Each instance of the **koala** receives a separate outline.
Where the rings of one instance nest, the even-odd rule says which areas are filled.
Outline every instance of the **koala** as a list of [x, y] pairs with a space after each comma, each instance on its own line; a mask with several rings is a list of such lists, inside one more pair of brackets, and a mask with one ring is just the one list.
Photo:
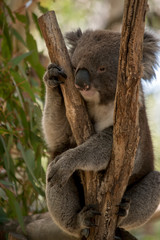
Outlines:
[[[83, 190], [78, 173], [79, 170], [100, 172], [106, 169], [110, 160], [113, 137], [113, 124], [114, 100], [116, 91], [118, 64], [120, 41], [120, 33], [107, 30], [88, 30], [83, 33], [79, 28], [78, 31], [67, 33], [66, 37], [70, 46], [70, 53], [75, 79], [75, 86], [79, 91], [85, 101], [89, 115], [95, 129], [95, 133], [80, 146], [76, 146], [75, 140], [72, 134], [66, 115], [63, 97], [59, 85], [63, 83], [62, 79], [67, 78], [65, 70], [53, 63], [50, 64], [44, 76], [44, 80], [46, 88], [45, 103], [42, 121], [43, 130], [45, 139], [52, 156], [52, 160], [49, 165], [47, 170], [46, 185], [46, 196], [49, 211], [53, 220], [63, 231], [76, 238], [87, 237], [89, 234], [89, 229], [95, 225], [93, 220], [95, 216], [100, 214], [94, 205], [85, 206]], [[134, 163], [134, 167], [121, 205], [120, 204], [118, 227], [128, 230], [140, 226], [149, 220], [155, 211], [160, 202], [160, 173], [154, 170], [154, 158], [152, 142], [149, 128], [146, 113], [143, 91], [141, 85], [139, 97], [140, 106], [139, 115], [140, 139]], [[159, 49], [159, 40], [151, 33], [145, 31], [143, 46], [143, 57], [142, 61], [143, 69], [143, 79], [150, 81], [155, 74], [155, 68], [158, 64], [156, 54]]]

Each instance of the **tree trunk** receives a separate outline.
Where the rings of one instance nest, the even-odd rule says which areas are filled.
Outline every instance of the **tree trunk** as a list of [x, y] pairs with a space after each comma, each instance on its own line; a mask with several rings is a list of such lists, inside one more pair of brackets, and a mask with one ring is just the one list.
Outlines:
[[[126, 0], [124, 6], [124, 11], [122, 33], [120, 50], [119, 63], [117, 82], [117, 88], [115, 102], [114, 127], [113, 136], [113, 142], [112, 155], [110, 163], [104, 178], [99, 187], [99, 193], [101, 196], [100, 203], [103, 215], [99, 219], [97, 231], [95, 233], [93, 238], [92, 236], [88, 239], [105, 239], [110, 240], [114, 239], [114, 233], [116, 228], [117, 220], [116, 212], [118, 211], [117, 207], [120, 203], [127, 185], [130, 176], [132, 171], [137, 147], [139, 140], [139, 106], [138, 102], [139, 92], [139, 86], [142, 70], [141, 62], [142, 58], [142, 46], [144, 33], [145, 19], [145, 15], [148, 8], [147, 1], [145, 0], [140, 1]], [[104, 184], [106, 187], [106, 193], [103, 192]]]
[[[113, 240], [116, 228], [118, 207], [117, 207], [121, 201], [128, 182], [129, 177], [132, 171], [137, 147], [139, 139], [138, 117], [139, 109], [138, 103], [139, 89], [139, 84], [141, 77], [142, 44], [143, 40], [145, 14], [147, 9], [147, 1], [145, 0], [140, 1], [126, 0], [124, 7], [124, 13], [119, 63], [117, 89], [115, 101], [114, 129], [112, 157], [104, 178], [100, 177], [97, 173], [89, 172], [82, 173], [82, 177], [85, 194], [85, 198], [86, 204], [98, 203], [102, 216], [97, 218], [98, 227], [92, 229], [88, 239], [93, 240], [93, 239], [100, 240], [104, 239]], [[89, 119], [84, 103], [79, 93], [74, 86], [74, 79], [71, 64], [65, 44], [54, 13], [53, 11], [47, 13], [39, 18], [39, 24], [46, 43], [51, 61], [60, 65], [65, 71], [68, 77], [65, 82], [61, 87], [64, 98], [66, 109], [66, 113], [74, 136], [78, 146], [94, 133], [94, 131]]]

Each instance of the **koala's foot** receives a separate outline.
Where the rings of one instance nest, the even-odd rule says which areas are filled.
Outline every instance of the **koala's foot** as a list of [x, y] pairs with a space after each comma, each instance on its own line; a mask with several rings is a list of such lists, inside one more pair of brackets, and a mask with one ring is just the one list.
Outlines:
[[89, 206], [85, 206], [79, 213], [77, 217], [78, 217], [78, 222], [80, 226], [81, 230], [82, 229], [80, 233], [81, 235], [81, 237], [85, 237], [86, 239], [88, 237], [90, 232], [89, 228], [92, 227], [96, 227], [97, 225], [95, 223], [95, 216], [101, 215], [99, 211], [98, 212], [95, 205], [87, 205]]
[[119, 208], [118, 215], [124, 217], [125, 217], [129, 214], [128, 213], [130, 206], [130, 199], [128, 198], [122, 198], [122, 200], [119, 206]]
[[60, 80], [59, 79], [60, 76], [66, 79], [67, 77], [67, 76], [61, 67], [60, 67], [55, 64], [51, 63], [48, 67], [48, 68], [44, 76], [44, 80], [48, 87], [53, 88], [57, 87], [58, 86], [64, 82]]
[[119, 210], [117, 214], [118, 214], [119, 218], [118, 219], [118, 224], [126, 217], [128, 216], [130, 205], [131, 202], [129, 198], [122, 198], [122, 200], [119, 206]]

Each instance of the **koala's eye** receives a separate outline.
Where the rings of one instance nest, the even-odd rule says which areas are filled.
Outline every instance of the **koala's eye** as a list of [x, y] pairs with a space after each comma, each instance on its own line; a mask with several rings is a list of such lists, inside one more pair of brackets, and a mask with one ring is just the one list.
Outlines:
[[105, 72], [106, 70], [107, 69], [103, 66], [102, 66], [98, 68], [98, 72]]

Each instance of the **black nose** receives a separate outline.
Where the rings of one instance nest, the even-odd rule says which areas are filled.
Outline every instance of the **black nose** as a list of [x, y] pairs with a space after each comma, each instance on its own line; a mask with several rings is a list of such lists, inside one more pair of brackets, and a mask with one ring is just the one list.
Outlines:
[[79, 69], [76, 74], [75, 79], [75, 84], [77, 88], [88, 90], [90, 87], [90, 76], [88, 70], [84, 69]]

